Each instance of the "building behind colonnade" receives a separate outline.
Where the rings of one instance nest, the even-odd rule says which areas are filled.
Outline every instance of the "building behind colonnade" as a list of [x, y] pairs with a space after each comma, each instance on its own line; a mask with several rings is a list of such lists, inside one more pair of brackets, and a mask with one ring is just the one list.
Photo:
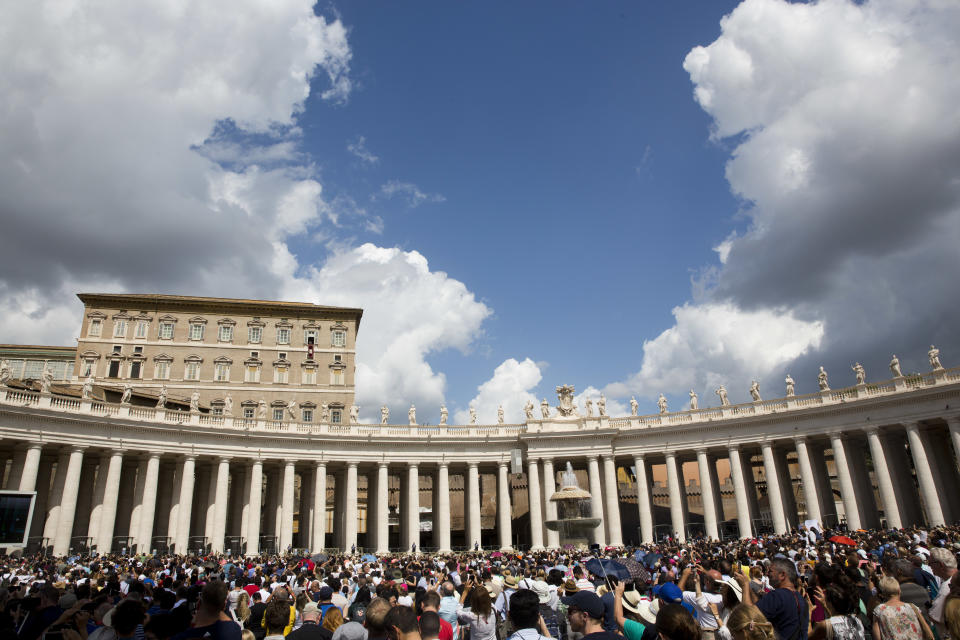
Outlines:
[[[0, 346], [7, 373], [0, 389], [0, 478], [4, 488], [38, 493], [29, 544], [60, 555], [83, 549], [259, 552], [291, 548], [368, 550], [486, 548], [557, 547], [558, 537], [543, 524], [557, 515], [549, 500], [568, 461], [593, 497], [593, 516], [602, 519], [593, 542], [612, 545], [650, 541], [665, 535], [727, 537], [786, 531], [808, 519], [853, 528], [935, 525], [960, 520], [957, 455], [960, 445], [960, 370], [933, 366], [930, 372], [803, 395], [688, 411], [631, 416], [531, 414], [524, 423], [484, 425], [360, 424], [354, 404], [355, 348], [362, 310], [299, 303], [144, 295], [80, 294], [85, 306], [77, 348]], [[49, 371], [23, 375], [31, 358]], [[19, 374], [9, 363], [22, 353]]]

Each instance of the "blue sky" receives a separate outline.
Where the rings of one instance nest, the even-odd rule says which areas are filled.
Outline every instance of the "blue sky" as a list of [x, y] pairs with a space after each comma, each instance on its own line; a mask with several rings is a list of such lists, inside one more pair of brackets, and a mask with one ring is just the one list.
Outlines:
[[569, 382], [594, 399], [604, 392], [613, 413], [624, 412], [632, 395], [651, 413], [661, 391], [677, 411], [695, 389], [703, 406], [716, 405], [715, 387], [724, 383], [733, 401], [745, 401], [753, 378], [766, 398], [782, 395], [786, 373], [796, 378], [798, 394], [815, 391], [817, 367], [827, 366], [833, 387], [853, 384], [852, 363], [863, 362], [870, 380], [887, 379], [890, 356], [897, 352], [905, 371], [927, 370], [926, 350], [936, 342], [946, 366], [960, 362], [959, 307], [950, 275], [960, 269], [960, 117], [960, 7], [936, 3], [759, 0], [671, 3], [420, 3], [217, 0], [192, 6], [147, 0], [137, 4], [14, 3], [0, 9], [0, 135], [0, 222], [0, 342], [72, 344], [80, 322], [76, 291], [99, 290], [294, 299], [362, 307], [357, 398], [367, 419], [384, 403], [398, 416], [416, 402], [422, 420], [434, 420], [441, 402], [461, 421], [472, 403], [489, 422], [502, 402], [510, 420], [520, 420], [522, 404]]

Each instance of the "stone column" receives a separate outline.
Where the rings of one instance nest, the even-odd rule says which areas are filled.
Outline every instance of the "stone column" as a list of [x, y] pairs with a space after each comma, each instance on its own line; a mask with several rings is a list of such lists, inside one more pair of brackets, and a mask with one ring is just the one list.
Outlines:
[[61, 502], [61, 511], [53, 551], [54, 555], [62, 556], [69, 554], [72, 533], [75, 516], [80, 477], [83, 459], [83, 447], [74, 447], [70, 453], [66, 474], [66, 481]]
[[[374, 541], [376, 554], [389, 554], [389, 464], [385, 461], [380, 461], [377, 467], [375, 528], [375, 536]], [[434, 531], [437, 532], [437, 514], [434, 514]]]
[[592, 455], [587, 458], [588, 468], [588, 474], [591, 497], [591, 516], [600, 520], [600, 523], [593, 533], [593, 542], [600, 545], [601, 547], [605, 546], [605, 527], [603, 503], [604, 498], [604, 494], [601, 483], [599, 465], [599, 460], [597, 455]]
[[40, 458], [42, 447], [39, 443], [33, 443], [28, 446], [24, 460], [23, 470], [20, 477], [19, 484], [19, 491], [24, 492], [31, 492], [36, 490], [38, 471], [39, 473]]
[[138, 551], [147, 553], [151, 552], [151, 546], [157, 502], [157, 494], [160, 460], [160, 455], [155, 453], [149, 455], [147, 462], [144, 481], [144, 488], [141, 506], [139, 531], [133, 532], [136, 537], [135, 539]]
[[106, 474], [106, 481], [104, 489], [103, 504], [100, 515], [100, 527], [97, 542], [96, 540], [97, 550], [100, 554], [107, 554], [112, 551], [113, 539], [118, 506], [120, 483], [123, 460], [122, 452], [115, 450], [110, 457]]
[[651, 493], [647, 478], [647, 471], [644, 454], [638, 454], [634, 456], [634, 463], [637, 486], [637, 494], [641, 543], [652, 543], [654, 538], [654, 527], [651, 503]]
[[10, 472], [3, 488], [10, 490], [18, 490], [21, 478], [22, 478], [26, 455], [26, 450], [18, 448], [14, 450], [11, 462]]
[[752, 537], [752, 527], [750, 506], [739, 448], [731, 445], [728, 450], [729, 462], [737, 507], [739, 538], [747, 538]]
[[719, 534], [716, 503], [713, 484], [710, 471], [710, 463], [706, 449], [699, 449], [697, 452], [701, 497], [704, 508], [705, 526], [706, 534], [710, 539], [719, 540]]
[[194, 456], [186, 456], [181, 467], [180, 493], [178, 503], [178, 523], [175, 543], [175, 551], [179, 554], [185, 554], [188, 548], [193, 504], [193, 493], [195, 481], [195, 464], [196, 460]]
[[528, 458], [528, 499], [531, 534], [531, 550], [536, 551], [543, 550], [543, 532], [542, 511], [538, 463], [535, 458]]
[[415, 462], [408, 463], [407, 500], [407, 511], [404, 516], [407, 532], [407, 552], [415, 544], [418, 551], [420, 550], [420, 526], [419, 519], [420, 515], [419, 482], [418, 464]]
[[811, 463], [806, 439], [800, 436], [796, 441], [796, 449], [798, 457], [798, 463], [803, 492], [806, 505], [806, 519], [812, 519], [822, 523], [821, 517], [821, 513], [813, 468]]
[[[44, 537], [44, 527], [51, 482], [53, 474], [52, 460], [48, 458], [42, 458], [39, 467], [36, 488], [37, 493], [34, 506], [34, 514], [29, 533], [29, 537]], [[81, 487], [92, 486], [92, 479], [93, 465], [85, 463], [81, 477]], [[80, 492], [81, 501], [85, 496], [87, 505], [78, 504], [78, 516], [84, 515], [84, 507], [86, 507], [86, 516], [89, 517], [90, 505], [90, 490]], [[85, 526], [78, 520], [79, 530], [85, 530]], [[0, 480], [4, 470], [0, 460]], [[90, 525], [88, 520], [86, 526]]]
[[98, 469], [93, 489], [92, 505], [88, 527], [87, 535], [91, 540], [91, 545], [98, 545], [100, 538], [100, 531], [102, 527], [102, 519], [103, 501], [106, 487], [107, 473], [110, 457], [105, 455], [100, 457], [98, 464]]
[[960, 465], [960, 417], [953, 416], [946, 419], [948, 426], [954, 454], [957, 464]]
[[512, 550], [512, 506], [511, 487], [509, 473], [509, 463], [501, 460], [498, 464], [498, 492], [497, 509], [499, 542], [501, 551]]
[[606, 512], [608, 529], [607, 536], [607, 543], [612, 546], [623, 546], [622, 530], [620, 517], [618, 484], [615, 458], [613, 454], [603, 455], [604, 479], [604, 495], [606, 503]]
[[928, 526], [933, 527], [945, 525], [945, 520], [933, 474], [929, 464], [928, 457], [919, 430], [919, 422], [909, 422], [905, 425], [911, 453], [913, 458], [921, 495], [925, 508]]
[[130, 553], [138, 543], [141, 523], [141, 517], [147, 461], [146, 459], [137, 459], [134, 463], [136, 471], [132, 503], [130, 511], [129, 526], [126, 534], [130, 537]]
[[353, 546], [357, 544], [358, 536], [357, 502], [358, 498], [358, 487], [357, 466], [357, 462], [349, 462], [347, 465], [346, 475], [344, 521], [344, 550], [349, 551]]
[[292, 529], [294, 513], [295, 465], [294, 460], [286, 460], [284, 467], [282, 481], [282, 486], [281, 511], [282, 513], [279, 532], [278, 553], [285, 553], [288, 547], [292, 545]]
[[866, 431], [880, 496], [883, 506], [887, 524], [887, 528], [901, 528], [902, 524], [893, 483], [889, 470], [879, 433], [877, 427], [870, 427]]
[[467, 484], [467, 498], [469, 512], [469, 516], [468, 520], [469, 524], [466, 540], [468, 549], [473, 549], [475, 543], [482, 543], [480, 486], [478, 464], [475, 462], [468, 463]]
[[784, 510], [784, 503], [780, 483], [780, 477], [777, 467], [772, 445], [770, 442], [763, 442], [762, 451], [766, 479], [768, 499], [775, 534], [783, 534], [788, 530]]
[[848, 464], [848, 460], [840, 433], [835, 433], [830, 436], [837, 476], [840, 484], [841, 496], [843, 502], [847, 527], [852, 530], [861, 528], [860, 514], [852, 476]]
[[[212, 531], [211, 551], [215, 553], [222, 553], [225, 548], [225, 529], [227, 517], [230, 458], [226, 457], [220, 457], [218, 463], [215, 484], [215, 513]], [[292, 511], [291, 513], [290, 524], [292, 537]], [[291, 499], [292, 497], [292, 486], [291, 488]]]
[[50, 500], [46, 515], [43, 531], [43, 537], [47, 539], [47, 546], [52, 545], [56, 537], [59, 518], [61, 510], [61, 500], [65, 487], [66, 475], [66, 471], [69, 461], [69, 452], [60, 452], [57, 459], [57, 466], [52, 489], [50, 492]]
[[260, 534], [262, 510], [263, 474], [262, 460], [253, 460], [251, 467], [249, 490], [249, 499], [247, 529], [244, 533], [246, 540], [246, 556], [258, 555], [260, 551]]
[[314, 518], [312, 530], [312, 551], [317, 552], [325, 549], [325, 540], [327, 521], [326, 513], [327, 499], [327, 470], [325, 462], [317, 462], [315, 466], [314, 475], [314, 505], [313, 512]]
[[438, 512], [436, 522], [437, 543], [439, 553], [446, 553], [450, 552], [451, 543], [450, 522], [449, 470], [448, 462], [440, 462], [438, 466], [436, 493], [437, 491], [437, 498]]
[[[543, 460], [543, 500], [545, 517], [545, 521], [553, 521], [557, 520], [557, 504], [549, 499], [556, 491], [555, 472], [552, 459], [547, 458]], [[545, 532], [547, 548], [551, 549], [555, 549], [559, 548], [559, 532], [545, 527]]]
[[666, 471], [668, 488], [670, 503], [671, 523], [674, 533], [674, 537], [681, 542], [685, 542], [685, 528], [683, 503], [681, 497], [681, 490], [682, 482], [680, 476], [675, 453], [671, 451], [666, 453]]

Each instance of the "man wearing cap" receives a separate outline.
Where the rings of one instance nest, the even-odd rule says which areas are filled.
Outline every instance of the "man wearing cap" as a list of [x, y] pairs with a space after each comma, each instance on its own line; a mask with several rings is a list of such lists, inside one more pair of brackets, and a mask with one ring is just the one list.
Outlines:
[[497, 612], [499, 619], [504, 620], [508, 619], [509, 613], [509, 598], [518, 591], [519, 581], [516, 575], [506, 575], [504, 579], [504, 589], [496, 599], [494, 607]]
[[604, 630], [603, 621], [605, 610], [604, 606], [600, 599], [595, 593], [588, 591], [579, 591], [571, 596], [565, 597], [560, 600], [567, 606], [567, 617], [571, 631], [585, 634], [582, 640], [620, 640], [620, 635]]
[[321, 614], [321, 610], [317, 603], [312, 602], [308, 602], [303, 609], [301, 614], [302, 620], [302, 625], [287, 636], [287, 640], [331, 640], [333, 633], [320, 624]]

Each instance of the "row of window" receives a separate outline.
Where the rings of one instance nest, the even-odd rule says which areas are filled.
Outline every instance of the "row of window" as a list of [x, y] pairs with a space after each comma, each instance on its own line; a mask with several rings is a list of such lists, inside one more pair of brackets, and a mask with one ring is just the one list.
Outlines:
[[[231, 324], [220, 323], [217, 329], [217, 341], [221, 343], [233, 343], [236, 328]], [[190, 322], [188, 336], [189, 341], [204, 341], [206, 326], [204, 322]], [[158, 326], [158, 340], [173, 340], [175, 325], [173, 321], [161, 321]], [[247, 342], [253, 344], [261, 344], [263, 339], [263, 326], [248, 326], [247, 331]], [[346, 347], [346, 329], [333, 328], [331, 332], [331, 347]], [[291, 344], [292, 329], [288, 327], [277, 327], [275, 336], [276, 344], [285, 345]], [[113, 338], [127, 339], [128, 321], [114, 319]], [[91, 318], [88, 330], [88, 337], [101, 337], [103, 328], [103, 320], [99, 318]], [[148, 339], [149, 323], [145, 321], [137, 321], [134, 325], [134, 339]], [[319, 329], [304, 329], [304, 345], [319, 344]]]
[[[273, 421], [283, 422], [289, 420], [289, 416], [286, 409], [282, 407], [274, 407], [272, 410], [272, 417]], [[328, 422], [338, 424], [342, 423], [343, 415], [343, 408], [329, 408]], [[303, 407], [301, 410], [301, 421], [307, 423], [313, 422], [315, 415], [315, 409], [311, 407]], [[256, 406], [244, 406], [242, 416], [246, 419], [255, 419], [256, 415]], [[223, 402], [213, 403], [211, 407], [211, 413], [215, 415], [223, 415]]]
[[[108, 362], [107, 378], [119, 378], [142, 379], [144, 372], [144, 360], [133, 360], [126, 365], [119, 360], [112, 360]], [[166, 360], [155, 360], [153, 378], [159, 380], [170, 380], [173, 362]], [[261, 383], [262, 364], [249, 363], [244, 365], [244, 383]], [[278, 364], [273, 367], [273, 384], [288, 384], [290, 380], [290, 364]], [[214, 363], [213, 382], [231, 382], [231, 365], [226, 363]], [[184, 364], [183, 381], [200, 381], [200, 361], [188, 361]], [[317, 385], [317, 367], [302, 367], [300, 385]], [[345, 384], [344, 368], [331, 368], [329, 384], [337, 386]], [[84, 361], [82, 377], [95, 375], [95, 359], [88, 359]]]
[[45, 366], [51, 372], [54, 381], [67, 381], [72, 377], [74, 365], [73, 361], [57, 360], [34, 360], [12, 359], [7, 362], [10, 369], [11, 377], [15, 379], [40, 379]]

